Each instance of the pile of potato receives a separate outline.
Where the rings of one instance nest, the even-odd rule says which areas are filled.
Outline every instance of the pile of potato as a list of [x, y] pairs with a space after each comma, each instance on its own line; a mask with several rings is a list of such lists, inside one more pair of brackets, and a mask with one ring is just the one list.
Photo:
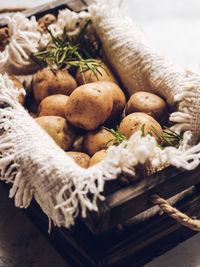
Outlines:
[[[98, 78], [88, 70], [83, 72], [73, 69], [69, 72], [63, 69], [54, 71], [47, 68], [40, 69], [33, 77], [32, 87], [26, 98], [21, 94], [18, 101], [30, 112], [30, 114], [43, 129], [51, 136], [56, 143], [60, 147], [81, 166], [85, 168], [96, 164], [106, 157], [107, 149], [110, 145], [116, 145], [116, 138], [112, 133], [101, 126], [117, 129], [121, 134], [128, 139], [133, 133], [142, 129], [142, 135], [150, 134], [154, 135], [159, 145], [163, 143], [161, 136], [162, 132], [162, 126], [167, 124], [168, 116], [168, 108], [166, 102], [159, 96], [146, 92], [138, 92], [134, 94], [129, 98], [124, 94], [112, 72], [104, 62], [100, 61], [100, 67], [97, 66]], [[38, 30], [42, 34], [47, 32], [47, 26], [56, 22], [56, 17], [51, 14], [47, 14], [38, 20]], [[9, 29], [6, 27], [1, 29], [0, 36], [0, 51], [4, 50], [10, 39]], [[9, 76], [13, 83], [15, 88], [20, 89], [24, 86], [13, 76]], [[86, 85], [83, 81], [87, 81]]]
[[[33, 77], [32, 94], [28, 96], [25, 102], [25, 106], [36, 121], [54, 140], [58, 146], [59, 146], [83, 168], [87, 168], [100, 162], [106, 155], [106, 149], [111, 145], [115, 144], [115, 136], [109, 131], [102, 127], [113, 128], [119, 127], [119, 130], [122, 135], [128, 138], [135, 132], [140, 130], [143, 126], [143, 135], [150, 134], [154, 135], [158, 143], [162, 143], [162, 137], [151, 127], [153, 126], [162, 134], [162, 125], [166, 124], [168, 116], [168, 109], [165, 101], [159, 96], [146, 92], [136, 92], [128, 100], [109, 68], [103, 63], [105, 68], [98, 70], [102, 73], [97, 78], [88, 71], [84, 72], [85, 80], [89, 79], [88, 83], [84, 84], [82, 76], [79, 70], [72, 76], [67, 70], [61, 70], [53, 71], [47, 68], [38, 71]], [[10, 77], [14, 82], [15, 87], [21, 88], [14, 77]], [[20, 97], [20, 103], [24, 105], [24, 99]]]

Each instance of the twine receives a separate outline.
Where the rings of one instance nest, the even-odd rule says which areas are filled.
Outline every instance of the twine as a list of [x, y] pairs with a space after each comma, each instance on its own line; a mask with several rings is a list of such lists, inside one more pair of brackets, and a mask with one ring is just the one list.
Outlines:
[[194, 219], [183, 213], [174, 207], [171, 206], [166, 200], [155, 194], [156, 195], [151, 196], [151, 201], [155, 204], [159, 206], [161, 210], [168, 214], [168, 215], [174, 219], [179, 223], [195, 231], [200, 231], [200, 220], [196, 219]]

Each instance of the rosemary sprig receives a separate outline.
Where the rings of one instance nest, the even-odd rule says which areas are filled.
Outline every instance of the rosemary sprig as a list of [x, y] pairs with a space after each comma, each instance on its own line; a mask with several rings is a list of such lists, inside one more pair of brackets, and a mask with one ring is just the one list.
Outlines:
[[[99, 60], [93, 59], [99, 55], [100, 47], [100, 43], [96, 39], [92, 41], [88, 38], [87, 33], [87, 28], [91, 21], [92, 20], [88, 20], [79, 32], [78, 34], [74, 35], [69, 35], [64, 27], [62, 37], [54, 36], [50, 29], [46, 28], [50, 35], [52, 40], [48, 43], [47, 47], [43, 50], [32, 55], [36, 58], [36, 64], [40, 59], [40, 63], [44, 63], [53, 70], [58, 69], [66, 68], [67, 70], [70, 66], [74, 66], [80, 69], [84, 83], [88, 82], [92, 74], [94, 74], [98, 81], [98, 75], [102, 75], [99, 68], [105, 69], [102, 64]], [[84, 72], [90, 69], [90, 74], [88, 80], [86, 81], [84, 76]]]
[[162, 148], [166, 146], [172, 146], [178, 148], [181, 144], [183, 140], [183, 137], [168, 127], [166, 126], [164, 126], [163, 134], [161, 133], [152, 125], [153, 126], [151, 126], [154, 131], [164, 140], [164, 142], [163, 146], [161, 145]]
[[117, 129], [117, 130], [106, 128], [108, 127], [102, 126], [103, 128], [113, 134], [114, 138], [110, 140], [106, 143], [105, 148], [108, 148], [108, 144], [111, 142], [113, 142], [113, 145], [118, 145], [124, 141], [124, 140], [128, 141], [130, 139], [126, 137], [120, 133], [120, 130], [118, 126]]
[[144, 133], [145, 125], [144, 123], [141, 127], [141, 133], [142, 131], [141, 136], [143, 137], [146, 135]]
[[[165, 126], [164, 127], [163, 133], [159, 132], [152, 124], [151, 128], [162, 138], [164, 142], [163, 141], [162, 145], [158, 144], [158, 146], [162, 149], [163, 149], [167, 146], [172, 146], [178, 148], [181, 144], [183, 140], [183, 137], [171, 129], [169, 127]], [[129, 139], [130, 138], [126, 137], [120, 133], [120, 130], [118, 126], [117, 129], [117, 130], [106, 128], [108, 127], [102, 126], [104, 129], [112, 133], [114, 137], [113, 139], [109, 140], [106, 144], [104, 148], [108, 148], [108, 144], [113, 141], [113, 145], [117, 145], [121, 143], [125, 140], [128, 141]], [[144, 123], [141, 127], [141, 136], [144, 137], [145, 135], [145, 125]], [[153, 135], [152, 131], [148, 131], [148, 135], [149, 133], [152, 137]], [[165, 141], [165, 145], [164, 143]]]

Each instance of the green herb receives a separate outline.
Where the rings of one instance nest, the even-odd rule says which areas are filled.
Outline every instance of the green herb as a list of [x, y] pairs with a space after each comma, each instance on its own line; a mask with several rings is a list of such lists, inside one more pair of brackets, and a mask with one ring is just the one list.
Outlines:
[[153, 135], [152, 131], [148, 131], [148, 133], [150, 136], [154, 136]]
[[[141, 136], [144, 137], [145, 135], [144, 131], [145, 129], [145, 125], [144, 123], [141, 127], [141, 133], [142, 131]], [[148, 134], [151, 136], [153, 136], [153, 134], [151, 130], [147, 132], [149, 133]]]
[[[105, 70], [102, 64], [99, 60], [93, 59], [99, 55], [100, 47], [100, 43], [97, 39], [92, 41], [88, 38], [86, 29], [91, 22], [91, 20], [88, 20], [81, 30], [80, 30], [78, 34], [70, 36], [67, 32], [65, 27], [61, 38], [54, 36], [50, 29], [47, 28], [52, 40], [49, 43], [45, 49], [37, 53], [33, 54], [33, 58], [35, 57], [37, 63], [45, 63], [45, 65], [49, 67], [53, 70], [58, 69], [68, 68], [72, 66], [79, 68], [83, 78], [84, 84], [88, 82], [93, 73], [98, 80], [98, 75], [102, 75], [99, 67]], [[84, 72], [88, 70], [91, 72], [87, 81], [85, 79]]]
[[103, 126], [103, 128], [113, 134], [114, 138], [108, 141], [106, 144], [105, 148], [107, 148], [109, 143], [112, 142], [113, 142], [113, 145], [118, 145], [124, 141], [126, 140], [127, 141], [130, 139], [126, 137], [120, 133], [120, 130], [118, 126], [117, 130], [111, 129], [108, 128]]
[[[153, 126], [151, 126], [156, 133], [163, 139], [165, 143], [164, 146], [172, 146], [178, 148], [181, 144], [183, 140], [183, 137], [171, 129], [165, 126], [164, 127], [163, 133], [161, 133]], [[161, 146], [162, 148], [164, 147], [162, 146]]]
[[141, 136], [144, 137], [145, 136], [144, 133], [145, 125], [144, 123], [141, 127], [141, 132], [142, 132]]

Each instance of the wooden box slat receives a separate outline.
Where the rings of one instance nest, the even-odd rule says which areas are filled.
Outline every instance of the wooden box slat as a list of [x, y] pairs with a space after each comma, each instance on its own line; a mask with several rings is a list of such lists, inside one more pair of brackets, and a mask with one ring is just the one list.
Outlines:
[[[81, 11], [86, 10], [89, 3], [93, 1], [89, 0], [87, 1], [77, 0], [55, 0], [30, 9], [28, 9], [22, 12], [26, 17], [36, 16], [36, 18], [38, 18], [48, 13], [52, 13], [56, 15], [57, 15], [58, 11], [58, 10], [62, 9], [67, 8], [76, 12], [80, 12]], [[1, 27], [6, 25], [8, 23], [8, 19], [5, 17], [0, 16], [0, 25]], [[13, 15], [12, 13], [11, 16]]]
[[[82, 222], [80, 217], [77, 221], [76, 225], [69, 230], [64, 228], [53, 228], [50, 235], [47, 235], [48, 221], [47, 217], [42, 212], [37, 204], [35, 202], [27, 211], [28, 214], [35, 223], [47, 236], [66, 260], [71, 263], [72, 266], [105, 266], [116, 267], [127, 266], [138, 267], [143, 265], [154, 258], [164, 253], [195, 234], [196, 232], [182, 226], [165, 214], [161, 215], [157, 213], [142, 222], [138, 222], [132, 225], [126, 226], [120, 230], [116, 228], [104, 235], [100, 236], [94, 236]], [[200, 211], [199, 207], [200, 203], [200, 192], [195, 186], [186, 191], [183, 197], [174, 204], [174, 206], [192, 216], [200, 217]]]
[[167, 199], [175, 195], [196, 184], [200, 183], [200, 167], [192, 171], [188, 171], [170, 166], [163, 170], [156, 173], [149, 177], [144, 177], [139, 180], [132, 185], [126, 187], [118, 190], [110, 195], [107, 196], [104, 202], [99, 202], [99, 213], [88, 212], [88, 217], [85, 222], [93, 233], [94, 234], [100, 234], [104, 233], [108, 231], [118, 224], [119, 224], [153, 206], [151, 201], [151, 197], [153, 194], [157, 194], [166, 199]]

